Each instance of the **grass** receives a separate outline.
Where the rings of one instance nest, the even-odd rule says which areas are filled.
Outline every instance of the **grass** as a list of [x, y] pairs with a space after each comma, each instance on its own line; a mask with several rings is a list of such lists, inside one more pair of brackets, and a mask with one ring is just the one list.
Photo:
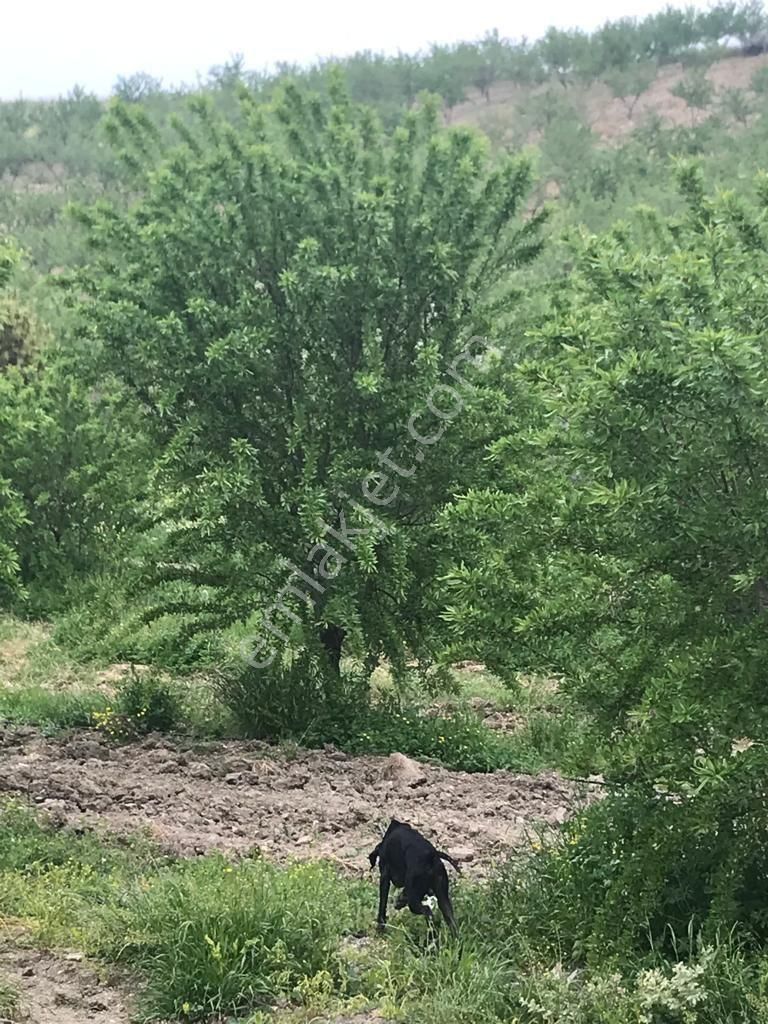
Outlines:
[[19, 1006], [19, 997], [18, 992], [12, 983], [0, 975], [0, 1020], [14, 1020]]
[[[9, 803], [0, 809], [0, 914], [24, 925], [28, 941], [51, 947], [75, 948], [105, 962], [123, 965], [135, 976], [141, 1019], [198, 1022], [232, 1018], [255, 1024], [349, 1018], [356, 1011], [376, 1007], [385, 1018], [414, 1024], [688, 1024], [764, 1024], [768, 1019], [768, 958], [748, 954], [729, 939], [701, 948], [675, 966], [655, 958], [574, 971], [532, 940], [525, 929], [527, 889], [504, 893], [496, 882], [483, 886], [460, 882], [454, 893], [462, 935], [428, 943], [423, 922], [407, 913], [391, 914], [392, 924], [382, 939], [372, 935], [376, 888], [373, 882], [342, 878], [328, 864], [308, 863], [279, 868], [260, 860], [229, 861], [217, 855], [178, 861], [162, 855], [140, 836], [128, 843], [48, 828], [24, 808]], [[529, 908], [546, 918], [547, 892], [536, 892]]]
[[100, 676], [95, 666], [78, 662], [69, 657], [65, 651], [52, 640], [48, 627], [41, 623], [29, 623], [6, 615], [0, 617], [0, 686], [22, 689], [34, 689], [42, 686], [54, 692], [68, 690], [91, 690], [96, 688]]
[[143, 1009], [150, 1016], [205, 1020], [215, 1013], [234, 1013], [288, 999], [297, 1001], [326, 975], [340, 996], [349, 988], [337, 953], [343, 936], [362, 928], [373, 904], [373, 886], [343, 882], [328, 864], [303, 864], [281, 869], [258, 859], [234, 864], [216, 855], [183, 862], [165, 857], [140, 838], [128, 845], [101, 841], [92, 835], [48, 830], [25, 809], [11, 804], [4, 808], [0, 825], [0, 914], [23, 922], [32, 941], [47, 946], [76, 947], [95, 957], [134, 968], [144, 980]]
[[[0, 617], [0, 722], [26, 726], [36, 726], [47, 733], [102, 724], [107, 732], [124, 734], [126, 738], [142, 731], [178, 729], [195, 736], [214, 737], [234, 734], [234, 725], [227, 711], [217, 700], [211, 686], [201, 677], [184, 678], [183, 683], [155, 673], [123, 673], [123, 668], [78, 661], [55, 641], [48, 627], [39, 623], [28, 623], [6, 615]], [[148, 716], [144, 723], [140, 722], [142, 704], [157, 712], [160, 702], [165, 703], [165, 713]]]
[[109, 702], [107, 697], [98, 691], [77, 693], [55, 692], [38, 686], [33, 688], [0, 688], [0, 720], [19, 725], [33, 725], [48, 733], [64, 729], [92, 726], [94, 715], [104, 711]]
[[[271, 730], [269, 738], [319, 746], [330, 741], [352, 754], [401, 752], [413, 757], [431, 759], [451, 769], [478, 772], [506, 769], [527, 772], [556, 768], [573, 771], [595, 755], [584, 724], [547, 680], [526, 680], [513, 692], [488, 672], [458, 670], [450, 693], [430, 708], [428, 700], [414, 693], [405, 700], [398, 699], [383, 669], [377, 672], [370, 704], [352, 718], [347, 706], [294, 729], [295, 717], [288, 708], [282, 725]], [[218, 699], [213, 687], [205, 677], [188, 677], [181, 681], [155, 673], [129, 675], [118, 681], [107, 681], [99, 666], [77, 662], [55, 641], [46, 626], [21, 622], [8, 616], [0, 618], [0, 722], [37, 726], [47, 733], [96, 725], [115, 740], [126, 740], [151, 730], [176, 731], [203, 738], [258, 734], [245, 716], [239, 723]], [[519, 728], [505, 733], [484, 725], [471, 702], [481, 700], [502, 712], [514, 711], [520, 720]]]

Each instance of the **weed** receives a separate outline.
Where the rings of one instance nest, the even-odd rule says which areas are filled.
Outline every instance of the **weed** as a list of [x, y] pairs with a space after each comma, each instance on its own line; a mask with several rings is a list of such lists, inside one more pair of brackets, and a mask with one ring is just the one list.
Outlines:
[[0, 1020], [5, 1020], [10, 1021], [15, 1019], [16, 1012], [19, 1007], [19, 995], [17, 990], [12, 983], [0, 975]]
[[181, 699], [175, 689], [165, 680], [154, 675], [133, 673], [119, 685], [114, 703], [93, 714], [93, 724], [113, 739], [131, 739], [154, 731], [167, 732], [180, 725], [182, 717]]

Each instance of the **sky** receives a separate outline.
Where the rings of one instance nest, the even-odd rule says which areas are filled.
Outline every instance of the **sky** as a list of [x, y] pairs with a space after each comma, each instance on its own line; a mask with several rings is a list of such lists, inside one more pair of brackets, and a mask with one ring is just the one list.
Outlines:
[[40, 98], [64, 95], [76, 84], [105, 97], [119, 77], [142, 71], [162, 79], [168, 85], [196, 82], [197, 76], [241, 53], [248, 69], [265, 69], [280, 61], [308, 64], [321, 57], [346, 55], [362, 49], [389, 52], [414, 52], [432, 44], [476, 39], [495, 27], [502, 36], [537, 38], [551, 25], [589, 29], [623, 16], [640, 16], [662, 9], [670, 0], [541, 0], [532, 3], [518, 0], [378, 0], [272, 0], [271, 4], [254, 0], [128, 0], [118, 4], [92, 0], [12, 0], [4, 5], [0, 43], [0, 99]]

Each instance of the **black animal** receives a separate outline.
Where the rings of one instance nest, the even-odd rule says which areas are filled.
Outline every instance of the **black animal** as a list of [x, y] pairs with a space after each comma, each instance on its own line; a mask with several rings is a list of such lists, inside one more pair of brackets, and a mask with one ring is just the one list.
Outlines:
[[437, 850], [428, 840], [412, 827], [393, 818], [381, 841], [369, 855], [371, 868], [375, 867], [378, 858], [380, 869], [380, 893], [378, 915], [378, 926], [381, 930], [385, 925], [390, 884], [403, 890], [396, 902], [395, 909], [401, 909], [406, 906], [415, 914], [426, 916], [432, 928], [433, 924], [432, 910], [422, 902], [427, 895], [434, 895], [442, 914], [454, 935], [458, 934], [449, 892], [448, 874], [442, 862], [447, 861], [460, 873], [460, 865], [448, 855]]

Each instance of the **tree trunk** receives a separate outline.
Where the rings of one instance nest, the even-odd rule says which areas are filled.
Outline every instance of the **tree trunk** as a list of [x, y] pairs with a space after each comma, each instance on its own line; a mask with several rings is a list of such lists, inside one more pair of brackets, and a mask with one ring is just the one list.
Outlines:
[[344, 629], [336, 625], [326, 625], [321, 629], [320, 636], [320, 640], [326, 654], [329, 665], [336, 676], [340, 676], [340, 666], [343, 644], [346, 634]]

